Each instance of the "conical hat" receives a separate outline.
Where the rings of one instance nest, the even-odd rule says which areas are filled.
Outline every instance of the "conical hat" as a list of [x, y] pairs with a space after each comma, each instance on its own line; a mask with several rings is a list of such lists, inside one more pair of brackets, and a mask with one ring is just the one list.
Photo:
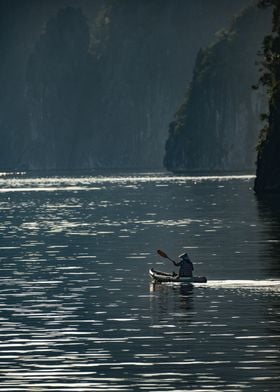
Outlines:
[[182, 254], [178, 257], [183, 259], [186, 258], [184, 259], [189, 259], [188, 253], [184, 253]]

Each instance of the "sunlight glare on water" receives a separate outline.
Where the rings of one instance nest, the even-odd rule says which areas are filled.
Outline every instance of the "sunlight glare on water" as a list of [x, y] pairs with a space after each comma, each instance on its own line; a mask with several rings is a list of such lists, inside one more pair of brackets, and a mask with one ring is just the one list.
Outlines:
[[[280, 316], [279, 298], [280, 282], [279, 254], [280, 246], [280, 219], [278, 211], [265, 202], [256, 200], [252, 190], [253, 176], [174, 176], [163, 173], [65, 176], [30, 176], [24, 173], [1, 173], [0, 178], [0, 350], [1, 390], [105, 391], [237, 391], [249, 389], [256, 391], [278, 391], [280, 384], [280, 365], [279, 338]], [[174, 268], [170, 262], [156, 255], [156, 249], [163, 249], [173, 258], [187, 250], [195, 264], [195, 274], [207, 276], [209, 283], [192, 286], [176, 284], [153, 284], [147, 274], [150, 267], [171, 272]]]

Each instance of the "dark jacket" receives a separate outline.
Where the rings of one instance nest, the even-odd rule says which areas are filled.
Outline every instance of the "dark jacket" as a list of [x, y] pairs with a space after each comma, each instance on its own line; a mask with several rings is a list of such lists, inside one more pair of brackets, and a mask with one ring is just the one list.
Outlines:
[[193, 275], [193, 264], [190, 259], [183, 258], [178, 262], [174, 262], [174, 264], [179, 267], [180, 267], [179, 272], [179, 276], [182, 277], [192, 277]]

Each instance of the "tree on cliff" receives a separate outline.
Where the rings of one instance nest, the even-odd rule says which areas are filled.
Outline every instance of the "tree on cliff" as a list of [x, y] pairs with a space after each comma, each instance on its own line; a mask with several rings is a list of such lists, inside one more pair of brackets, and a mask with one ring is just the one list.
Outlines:
[[262, 54], [263, 57], [261, 71], [260, 83], [266, 88], [269, 98], [269, 114], [263, 115], [263, 119], [267, 120], [267, 124], [263, 128], [261, 132], [258, 148], [257, 173], [255, 184], [255, 189], [256, 193], [273, 192], [280, 192], [280, 0], [261, 0], [258, 5], [264, 9], [272, 5], [273, 9], [272, 26], [272, 31], [270, 35], [264, 36]]

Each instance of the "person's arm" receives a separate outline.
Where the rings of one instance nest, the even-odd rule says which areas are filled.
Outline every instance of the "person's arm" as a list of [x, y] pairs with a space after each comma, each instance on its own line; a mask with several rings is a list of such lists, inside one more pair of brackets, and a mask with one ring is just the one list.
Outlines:
[[181, 262], [182, 261], [176, 262], [173, 260], [171, 260], [176, 267], [180, 266]]

